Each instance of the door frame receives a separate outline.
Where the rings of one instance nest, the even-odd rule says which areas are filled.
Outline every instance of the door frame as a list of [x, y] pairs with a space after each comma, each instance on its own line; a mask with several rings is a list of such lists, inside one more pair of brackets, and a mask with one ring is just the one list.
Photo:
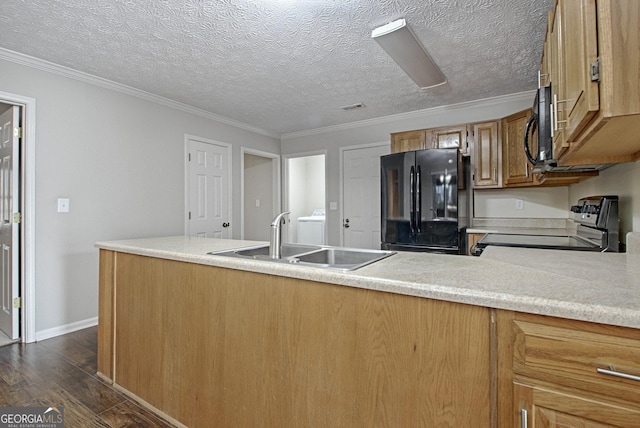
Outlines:
[[20, 290], [22, 306], [20, 316], [20, 342], [29, 343], [36, 341], [35, 318], [35, 141], [36, 129], [35, 125], [36, 111], [36, 99], [0, 91], [0, 102], [21, 107], [21, 125], [23, 132], [21, 143], [20, 204], [20, 211], [22, 215], [22, 226], [20, 230]]
[[271, 159], [272, 165], [273, 212], [273, 217], [274, 216], [281, 212], [281, 203], [282, 199], [281, 194], [281, 165], [280, 156], [281, 155], [262, 151], [243, 146], [241, 147], [240, 168], [241, 173], [240, 180], [240, 239], [244, 239], [244, 230], [245, 210], [244, 201], [245, 185], [244, 180], [245, 166], [244, 162], [245, 154], [253, 155]]
[[189, 236], [190, 229], [189, 224], [189, 215], [188, 215], [190, 204], [189, 196], [190, 194], [189, 169], [189, 141], [192, 140], [207, 144], [215, 145], [226, 148], [227, 152], [228, 182], [228, 216], [230, 225], [229, 230], [228, 239], [232, 239], [233, 233], [233, 223], [234, 223], [232, 215], [233, 210], [232, 189], [232, 178], [233, 174], [232, 165], [232, 145], [230, 144], [189, 134], [184, 134], [184, 183], [185, 189], [184, 210], [184, 232], [185, 236]]
[[341, 226], [345, 218], [344, 211], [344, 170], [343, 172], [344, 164], [344, 151], [381, 147], [390, 145], [388, 141], [383, 141], [385, 142], [363, 144], [339, 147], [339, 195], [340, 207], [339, 212], [340, 228], [340, 246], [344, 246], [344, 227]]

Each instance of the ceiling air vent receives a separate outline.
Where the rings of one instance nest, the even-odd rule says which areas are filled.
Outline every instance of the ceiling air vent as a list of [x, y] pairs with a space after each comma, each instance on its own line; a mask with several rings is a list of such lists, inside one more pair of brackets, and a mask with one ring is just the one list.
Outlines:
[[353, 104], [340, 107], [342, 110], [346, 110], [345, 111], [358, 109], [366, 107], [363, 103], [355, 103], [357, 104]]

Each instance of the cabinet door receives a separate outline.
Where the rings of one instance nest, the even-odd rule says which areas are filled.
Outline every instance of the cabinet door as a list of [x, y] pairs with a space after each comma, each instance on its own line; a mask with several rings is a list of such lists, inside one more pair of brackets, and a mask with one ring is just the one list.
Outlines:
[[596, 62], [598, 57], [597, 44], [596, 13], [595, 0], [560, 1], [563, 22], [562, 51], [565, 77], [563, 82], [565, 86], [563, 91], [564, 109], [566, 113], [564, 127], [567, 141], [574, 141], [599, 109], [599, 103], [598, 80], [591, 80], [590, 65]]
[[431, 147], [436, 148], [459, 148], [463, 155], [468, 152], [467, 133], [467, 125], [459, 125], [461, 126], [439, 128], [430, 130], [429, 135], [431, 143]]
[[[504, 187], [525, 185], [533, 183], [533, 178], [532, 167], [525, 154], [523, 145], [525, 128], [528, 120], [532, 113], [531, 110], [525, 110], [507, 117], [502, 120], [502, 146], [503, 168], [503, 183]], [[535, 144], [530, 144], [535, 151]]]
[[585, 398], [578, 396], [526, 385], [514, 383], [514, 403], [516, 407], [514, 411], [514, 427], [557, 428], [626, 428], [637, 427], [640, 420], [640, 411], [633, 409]]
[[424, 149], [426, 140], [426, 130], [420, 130], [416, 131], [410, 131], [398, 133], [391, 133], [391, 153], [395, 153], [411, 151]]
[[549, 46], [549, 52], [551, 56], [549, 61], [550, 69], [550, 81], [552, 93], [552, 98], [556, 100], [553, 116], [554, 120], [552, 124], [553, 134], [553, 156], [556, 160], [566, 151], [569, 146], [563, 128], [565, 121], [565, 84], [564, 59], [562, 46], [564, 33], [561, 4], [557, 3], [553, 17], [553, 21], [550, 27], [551, 33], [547, 35], [550, 41]]
[[550, 34], [551, 32], [551, 27], [553, 23], [553, 10], [548, 12], [547, 32], [545, 36], [545, 40], [543, 46], [543, 50], [540, 67], [539, 73], [539, 87], [545, 86], [549, 85], [550, 81], [550, 73], [551, 65], [550, 67], [551, 52], [550, 48], [551, 38]]
[[474, 188], [496, 188], [501, 186], [501, 149], [498, 134], [499, 122], [495, 121], [483, 123], [474, 124], [474, 151], [473, 155], [474, 173]]

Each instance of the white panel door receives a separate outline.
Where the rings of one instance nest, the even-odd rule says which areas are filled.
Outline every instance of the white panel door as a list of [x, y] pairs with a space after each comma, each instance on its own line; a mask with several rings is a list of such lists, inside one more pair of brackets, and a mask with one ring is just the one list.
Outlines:
[[196, 140], [190, 138], [189, 143], [189, 232], [190, 236], [221, 238], [231, 238], [229, 191], [229, 170], [230, 148], [226, 146], [208, 143]]
[[14, 214], [19, 215], [19, 183], [19, 146], [19, 107], [14, 106], [0, 116], [0, 223], [0, 250], [1, 254], [0, 269], [1, 302], [0, 315], [0, 328], [10, 339], [17, 339], [19, 335], [19, 309], [13, 302], [19, 295], [19, 272], [19, 220], [14, 221]]
[[342, 221], [344, 246], [356, 248], [380, 249], [381, 235], [381, 222], [380, 164], [380, 156], [388, 154], [390, 150], [388, 145], [372, 147], [343, 150], [343, 217]]

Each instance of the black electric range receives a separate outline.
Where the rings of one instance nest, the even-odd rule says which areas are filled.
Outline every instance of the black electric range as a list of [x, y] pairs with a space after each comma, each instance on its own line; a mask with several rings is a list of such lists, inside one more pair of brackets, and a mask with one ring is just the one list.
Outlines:
[[488, 245], [547, 249], [610, 252], [620, 252], [619, 233], [618, 196], [608, 195], [606, 196], [593, 196], [580, 199], [577, 204], [571, 207], [572, 218], [578, 225], [575, 235], [544, 235], [522, 234], [489, 233], [473, 246], [471, 253], [479, 256]]

